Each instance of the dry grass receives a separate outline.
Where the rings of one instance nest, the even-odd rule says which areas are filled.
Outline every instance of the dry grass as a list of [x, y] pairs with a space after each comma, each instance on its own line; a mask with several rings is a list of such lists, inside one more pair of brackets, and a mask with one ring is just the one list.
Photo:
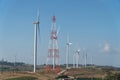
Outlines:
[[72, 76], [78, 78], [78, 77], [85, 78], [94, 78], [92, 77], [97, 78], [103, 78], [105, 75], [105, 73], [101, 70], [87, 69], [82, 68], [78, 69], [71, 69], [64, 73], [66, 75]]
[[37, 73], [23, 72], [12, 73], [10, 72], [5, 72], [1, 74], [0, 75], [0, 80], [4, 80], [9, 78], [13, 78], [26, 76], [30, 76], [38, 78], [38, 80], [54, 80], [54, 79], [56, 75], [57, 74], [45, 74]]
[[[57, 76], [54, 72], [48, 73], [47, 74], [44, 70], [40, 70], [36, 73], [26, 72], [15, 72], [17, 73], [9, 72], [5, 72], [1, 74], [0, 72], [0, 80], [2, 80], [10, 78], [21, 77], [26, 76], [30, 76], [38, 78], [38, 80], [55, 80], [55, 76], [56, 78]], [[97, 78], [103, 78], [107, 75], [106, 74], [103, 70], [95, 69], [88, 69], [81, 68], [77, 69], [71, 69], [66, 71], [63, 75], [73, 76], [74, 77], [79, 78], [77, 77], [86, 78], [94, 78], [92, 77]]]

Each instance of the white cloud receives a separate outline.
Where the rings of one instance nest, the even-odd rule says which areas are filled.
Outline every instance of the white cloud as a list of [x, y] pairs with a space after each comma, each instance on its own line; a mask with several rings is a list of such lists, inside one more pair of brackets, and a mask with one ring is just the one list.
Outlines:
[[113, 47], [110, 43], [106, 43], [102, 46], [101, 47], [103, 53], [116, 54], [120, 54], [120, 50], [115, 47]]
[[104, 48], [103, 47], [104, 52], [109, 52], [110, 50], [110, 45], [107, 43], [105, 43]]

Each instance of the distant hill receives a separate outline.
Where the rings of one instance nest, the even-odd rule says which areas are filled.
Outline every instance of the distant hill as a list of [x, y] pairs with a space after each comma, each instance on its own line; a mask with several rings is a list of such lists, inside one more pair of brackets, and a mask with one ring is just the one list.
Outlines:
[[32, 69], [32, 65], [26, 64], [22, 62], [10, 62], [2, 60], [1, 62], [0, 60], [0, 71], [31, 71]]
[[4, 65], [11, 66], [15, 66], [16, 65], [17, 66], [21, 66], [26, 64], [22, 62], [10, 62], [4, 61], [0, 61], [0, 65]]

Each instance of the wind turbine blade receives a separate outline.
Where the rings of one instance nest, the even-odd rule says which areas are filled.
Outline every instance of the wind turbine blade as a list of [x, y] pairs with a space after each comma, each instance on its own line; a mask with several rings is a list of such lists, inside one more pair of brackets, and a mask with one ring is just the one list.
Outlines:
[[38, 33], [39, 40], [41, 43], [41, 35], [40, 32], [41, 34], [39, 23], [40, 25], [40, 20], [39, 22], [40, 18], [40, 15], [39, 10], [38, 8], [37, 17], [37, 21]]
[[80, 49], [79, 48], [76, 52], [77, 52], [79, 56], [80, 53]]
[[38, 23], [38, 32], [39, 42], [41, 42], [41, 33], [40, 28]]
[[60, 27], [58, 27], [57, 34], [58, 36], [60, 29]]
[[38, 8], [37, 16], [37, 20], [39, 23], [40, 15], [39, 10]]
[[67, 42], [69, 45], [69, 34], [67, 34]]

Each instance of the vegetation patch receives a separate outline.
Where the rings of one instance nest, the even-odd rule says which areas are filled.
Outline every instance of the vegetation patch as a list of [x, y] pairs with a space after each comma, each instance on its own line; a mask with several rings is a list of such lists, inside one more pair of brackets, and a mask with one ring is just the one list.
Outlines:
[[76, 78], [78, 79], [74, 79], [77, 80], [103, 80], [99, 78]]
[[108, 73], [108, 74], [104, 80], [120, 80], [120, 73], [116, 73], [114, 74], [112, 73]]
[[8, 80], [37, 80], [37, 78], [36, 77], [28, 76], [24, 76], [26, 77], [21, 77], [15, 78], [5, 79]]

